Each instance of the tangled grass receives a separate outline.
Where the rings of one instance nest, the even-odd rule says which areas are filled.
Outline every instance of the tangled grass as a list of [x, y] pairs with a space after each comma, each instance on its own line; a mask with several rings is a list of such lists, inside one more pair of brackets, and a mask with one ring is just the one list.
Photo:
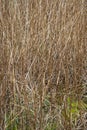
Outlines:
[[[83, 92], [87, 79], [86, 75], [87, 71], [87, 61], [86, 56], [87, 52], [86, 33], [86, 6], [87, 4], [85, 0], [36, 0], [0, 0], [0, 126], [1, 130], [76, 130], [78, 118], [82, 118], [83, 113], [87, 110], [87, 105], [82, 100], [82, 96]], [[85, 124], [82, 128], [82, 130], [86, 129]]]

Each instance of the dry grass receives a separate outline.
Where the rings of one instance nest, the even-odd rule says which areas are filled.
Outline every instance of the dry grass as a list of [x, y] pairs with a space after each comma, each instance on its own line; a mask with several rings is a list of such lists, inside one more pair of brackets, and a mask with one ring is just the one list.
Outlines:
[[85, 0], [48, 0], [0, 0], [0, 124], [1, 130], [76, 130], [75, 126], [78, 116], [82, 117], [82, 113], [84, 113], [85, 109], [82, 102], [81, 98], [83, 91], [82, 91], [85, 83], [84, 79], [86, 79], [87, 64], [86, 53], [87, 55], [86, 32], [86, 9], [85, 5], [87, 4]]

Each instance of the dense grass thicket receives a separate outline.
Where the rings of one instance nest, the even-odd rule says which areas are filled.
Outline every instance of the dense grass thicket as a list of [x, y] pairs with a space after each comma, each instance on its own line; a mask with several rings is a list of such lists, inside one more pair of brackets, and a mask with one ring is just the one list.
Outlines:
[[0, 130], [87, 130], [87, 121], [86, 117], [87, 105], [87, 100], [84, 96], [86, 97], [87, 81], [87, 52], [86, 29], [86, 8], [87, 4], [86, 0], [0, 0]]

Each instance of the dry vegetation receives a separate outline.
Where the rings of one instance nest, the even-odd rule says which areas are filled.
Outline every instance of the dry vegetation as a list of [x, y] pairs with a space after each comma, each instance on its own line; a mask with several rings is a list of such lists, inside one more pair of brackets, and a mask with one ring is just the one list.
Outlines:
[[[86, 56], [87, 52], [86, 35], [86, 0], [0, 0], [0, 130], [76, 130], [82, 125], [77, 123], [78, 117], [83, 122], [83, 112], [84, 114], [87, 108], [86, 103], [83, 103], [82, 98], [83, 90], [87, 80], [86, 74], [87, 72], [87, 61]], [[87, 130], [87, 126], [83, 123], [82, 128], [78, 130]]]

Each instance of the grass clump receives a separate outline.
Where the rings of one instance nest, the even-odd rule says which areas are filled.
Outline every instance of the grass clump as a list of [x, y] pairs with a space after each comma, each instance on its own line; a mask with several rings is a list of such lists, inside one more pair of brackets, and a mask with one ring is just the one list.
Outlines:
[[[73, 0], [69, 1], [57, 0], [53, 1], [53, 0], [1, 0], [0, 3], [0, 127], [4, 130], [76, 130], [78, 118], [82, 119], [83, 115], [87, 109], [86, 100], [84, 104], [83, 96], [85, 88], [87, 81], [86, 71], [87, 67], [87, 60], [86, 55], [87, 55], [86, 32], [86, 0]], [[85, 124], [82, 128], [85, 129]]]

